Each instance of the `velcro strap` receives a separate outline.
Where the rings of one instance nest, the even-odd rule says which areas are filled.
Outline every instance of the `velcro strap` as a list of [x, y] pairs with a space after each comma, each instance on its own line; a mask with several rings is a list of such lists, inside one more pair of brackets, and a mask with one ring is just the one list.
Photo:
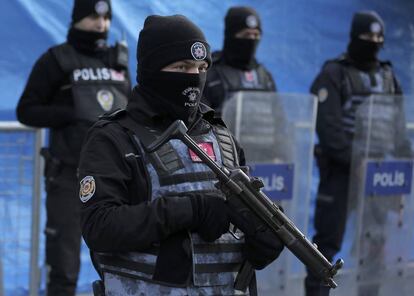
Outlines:
[[241, 266], [241, 263], [215, 263], [211, 264], [196, 264], [194, 268], [196, 274], [197, 273], [210, 273], [231, 272], [238, 272]]
[[195, 172], [184, 174], [177, 174], [173, 175], [161, 176], [159, 177], [160, 185], [161, 186], [166, 186], [183, 183], [190, 182], [192, 183], [197, 182], [214, 180], [218, 180], [217, 179], [215, 175], [212, 171], [208, 171], [204, 172]]
[[[154, 274], [155, 269], [155, 265], [146, 263], [139, 262], [135, 262], [118, 258], [117, 257], [107, 256], [100, 256], [99, 259], [99, 263], [104, 265], [111, 266], [128, 269], [130, 270], [139, 272], [151, 275]], [[103, 265], [102, 270], [105, 270], [105, 267]]]

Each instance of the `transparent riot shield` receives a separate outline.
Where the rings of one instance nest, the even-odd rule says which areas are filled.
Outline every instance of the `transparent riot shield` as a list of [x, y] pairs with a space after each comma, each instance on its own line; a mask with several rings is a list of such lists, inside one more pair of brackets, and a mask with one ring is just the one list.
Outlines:
[[352, 238], [345, 255], [347, 269], [352, 271], [349, 274], [346, 295], [370, 296], [407, 295], [412, 295], [413, 291], [408, 288], [409, 282], [406, 271], [409, 266], [414, 222], [413, 193], [412, 186], [413, 164], [411, 144], [407, 134], [402, 96], [380, 95], [372, 95], [366, 98], [356, 111], [353, 141], [348, 206], [347, 236]]
[[[264, 192], [273, 200], [282, 206], [287, 215], [304, 234], [307, 230], [311, 177], [316, 109], [316, 98], [310, 95], [298, 94], [288, 94], [258, 91], [244, 91], [235, 93], [232, 98], [225, 103], [222, 110], [222, 115], [225, 122], [242, 146], [252, 175], [262, 178], [265, 185]], [[259, 295], [303, 295], [303, 279], [305, 272], [304, 266], [286, 249], [277, 260], [262, 271], [257, 273]]]

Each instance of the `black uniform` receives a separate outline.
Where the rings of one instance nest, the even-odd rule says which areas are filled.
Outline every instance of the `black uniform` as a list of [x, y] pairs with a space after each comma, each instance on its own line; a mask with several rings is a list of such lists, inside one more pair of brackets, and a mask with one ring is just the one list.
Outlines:
[[223, 50], [220, 52], [213, 53], [213, 65], [211, 69], [208, 73], [206, 85], [204, 92], [205, 103], [216, 110], [220, 116], [222, 107], [225, 101], [230, 99], [235, 92], [246, 90], [269, 91], [276, 91], [276, 86], [271, 75], [264, 66], [257, 62], [255, 57], [256, 49], [259, 43], [260, 39], [236, 38], [236, 34], [246, 29], [253, 29], [258, 30], [261, 34], [261, 25], [259, 16], [255, 10], [249, 7], [233, 7], [228, 10], [225, 19], [225, 36]]
[[[314, 222], [316, 233], [313, 239], [322, 253], [331, 261], [341, 248], [346, 223], [352, 149], [352, 144], [355, 132], [356, 112], [361, 103], [372, 94], [401, 94], [401, 89], [389, 62], [383, 62], [378, 59], [378, 53], [383, 45], [384, 27], [383, 21], [375, 12], [369, 11], [356, 12], [352, 21], [350, 33], [351, 38], [346, 53], [338, 58], [326, 62], [321, 71], [311, 86], [311, 92], [318, 96], [319, 101], [316, 127], [319, 138], [319, 143], [315, 148], [315, 154], [320, 175]], [[306, 296], [322, 296], [329, 295], [329, 288], [323, 286], [321, 282], [309, 273], [305, 281]]]
[[[314, 150], [320, 174], [320, 180], [317, 199], [314, 224], [316, 233], [313, 239], [322, 253], [330, 260], [340, 251], [345, 230], [347, 209], [353, 135], [354, 131], [355, 109], [363, 102], [355, 98], [362, 98], [374, 93], [393, 94], [401, 94], [401, 89], [389, 62], [378, 62], [371, 69], [361, 69], [359, 64], [352, 60], [346, 53], [339, 58], [327, 62], [312, 85], [311, 90], [319, 98], [317, 122], [316, 128], [319, 139], [319, 143]], [[309, 274], [306, 283], [308, 296], [313, 295], [328, 295], [328, 288], [320, 287], [317, 279]]]
[[[279, 239], [249, 216], [240, 222], [224, 201], [223, 194], [215, 186], [216, 176], [182, 141], [171, 139], [156, 151], [149, 153], [145, 148], [162, 134], [171, 123], [178, 119], [184, 121], [189, 128], [189, 133], [218, 164], [232, 169], [244, 163], [243, 154], [221, 120], [214, 119], [214, 111], [199, 102], [206, 78], [205, 67], [212, 62], [209, 47], [201, 30], [183, 15], [169, 16], [148, 16], [140, 33], [137, 49], [139, 85], [134, 89], [132, 97], [125, 111], [111, 115], [96, 124], [90, 131], [82, 151], [79, 170], [80, 186], [80, 199], [83, 203], [82, 218], [82, 228], [84, 238], [97, 260], [97, 268], [103, 275], [106, 294], [134, 296], [143, 295], [235, 295], [234, 280], [242, 262], [247, 258], [255, 268], [263, 268], [278, 256], [283, 247]], [[230, 219], [246, 232], [245, 240], [238, 240], [228, 232]], [[180, 65], [176, 71], [162, 71], [165, 67], [176, 63]]]
[[[173, 193], [182, 183], [214, 180], [214, 175], [204, 173], [198, 176], [194, 172], [183, 179], [178, 175], [172, 179], [160, 168], [155, 168], [163, 185], [150, 182], [154, 177], [145, 165], [149, 158], [154, 159], [154, 155], [144, 153], [143, 147], [147, 145], [169, 126], [171, 121], [162, 116], [147, 102], [152, 98], [136, 88], [126, 111], [122, 111], [109, 116], [100, 121], [90, 130], [81, 155], [79, 174], [81, 182], [80, 198], [84, 203], [82, 211], [82, 230], [84, 239], [93, 252], [99, 270], [107, 275], [118, 275], [124, 281], [138, 272], [144, 272], [150, 278], [140, 277], [135, 278], [148, 283], [145, 287], [149, 295], [161, 289], [157, 284], [173, 288], [189, 286], [195, 258], [186, 251], [190, 246], [186, 229], [202, 231], [200, 225], [203, 214], [194, 205], [194, 201], [202, 196], [216, 196], [221, 194], [216, 190], [208, 190], [185, 192], [176, 196], [166, 195], [160, 198], [153, 198], [158, 186], [163, 186]], [[228, 165], [244, 165], [245, 161], [242, 151], [224, 128], [221, 121], [214, 118], [214, 111], [206, 106], [201, 104], [195, 120], [191, 127], [190, 135], [196, 138], [202, 137], [212, 131], [219, 131], [218, 139], [224, 149], [222, 154]], [[244, 249], [244, 254], [256, 268], [262, 268], [275, 259], [282, 249], [281, 243], [265, 230]], [[152, 271], [136, 261], [139, 257], [127, 259], [129, 252], [139, 252], [140, 256], [147, 253], [156, 254], [158, 259]], [[174, 169], [174, 151], [159, 151], [161, 163], [167, 161], [169, 173], [182, 169], [182, 165]], [[217, 225], [204, 220], [207, 233], [216, 231]], [[221, 212], [226, 206], [220, 202], [213, 211]], [[220, 271], [213, 271], [213, 265], [208, 267], [210, 273], [226, 271], [224, 263]], [[229, 144], [234, 142], [236, 155], [232, 155]], [[208, 251], [208, 247], [204, 245], [204, 253]], [[139, 286], [138, 291], [142, 292], [143, 286]], [[236, 245], [231, 252], [237, 252]], [[227, 252], [218, 249], [214, 252]], [[218, 224], [222, 220], [217, 218]]]
[[253, 90], [262, 91], [276, 91], [276, 86], [271, 75], [262, 64], [256, 62], [254, 67], [248, 70], [234, 67], [226, 63], [225, 59], [220, 52], [218, 52], [212, 55], [216, 55], [216, 59], [213, 60], [213, 65], [208, 73], [206, 85], [204, 92], [206, 103], [220, 114], [223, 104], [230, 99], [232, 94], [239, 91], [249, 91]]
[[97, 49], [95, 44], [88, 44], [84, 38], [90, 35], [99, 35], [99, 33], [85, 32], [71, 28], [66, 43], [51, 48], [39, 58], [33, 68], [26, 86], [17, 107], [17, 116], [20, 122], [30, 126], [50, 128], [49, 149], [42, 149], [46, 162], [45, 171], [47, 196], [46, 205], [47, 214], [46, 237], [46, 261], [50, 269], [49, 274], [48, 295], [74, 295], [80, 264], [80, 210], [77, 198], [77, 178], [76, 173], [82, 142], [88, 128], [98, 119], [98, 115], [118, 107], [125, 107], [130, 90], [130, 84], [127, 66], [116, 58], [118, 53], [117, 49], [104, 47]]

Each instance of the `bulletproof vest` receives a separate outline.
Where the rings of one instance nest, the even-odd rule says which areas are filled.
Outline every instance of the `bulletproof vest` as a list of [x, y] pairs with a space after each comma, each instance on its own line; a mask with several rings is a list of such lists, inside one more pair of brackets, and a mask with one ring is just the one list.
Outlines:
[[373, 94], [389, 94], [391, 95], [395, 93], [395, 87], [393, 74], [390, 66], [383, 63], [378, 70], [373, 72], [365, 72], [360, 70], [349, 64], [344, 67], [345, 85], [345, 92], [344, 90], [345, 100], [342, 106], [342, 122], [344, 130], [349, 134], [353, 135], [355, 131], [355, 113], [362, 102], [366, 101], [366, 98]]
[[128, 79], [128, 75], [126, 70], [116, 70], [106, 65], [102, 60], [79, 53], [70, 45], [66, 43], [52, 49], [53, 52], [62, 70], [70, 76], [70, 80], [76, 117], [78, 119], [93, 122], [97, 121], [100, 115], [121, 108], [125, 108], [128, 100], [127, 96], [129, 84]]
[[[120, 295], [139, 295], [145, 291], [147, 295], [159, 295], [166, 293], [174, 295], [249, 295], [234, 290], [233, 285], [242, 262], [242, 247], [244, 240], [237, 240], [229, 233], [224, 234], [218, 239], [211, 243], [205, 241], [196, 233], [188, 232], [185, 240], [188, 244], [192, 259], [192, 272], [191, 281], [183, 284], [173, 284], [154, 279], [160, 250], [158, 246], [153, 246], [150, 250], [117, 254], [99, 254], [100, 268], [104, 273], [106, 291], [116, 293]], [[136, 146], [145, 164], [146, 174], [150, 178], [151, 190], [150, 200], [154, 200], [161, 197], [168, 198], [168, 196], [184, 196], [190, 192], [205, 192], [221, 194], [215, 187], [216, 178], [209, 168], [180, 140], [170, 140], [154, 153], [146, 153], [142, 147], [146, 145], [160, 133], [143, 126], [134, 128], [133, 141], [139, 141]], [[215, 126], [204, 134], [192, 137], [218, 164], [231, 168], [238, 166], [235, 145], [229, 132], [224, 128]], [[128, 294], [130, 286], [138, 287], [136, 293]], [[168, 256], [174, 256], [173, 252]]]
[[127, 97], [129, 93], [129, 82], [126, 70], [118, 71], [106, 66], [103, 61], [96, 57], [90, 57], [78, 52], [70, 45], [66, 43], [52, 48], [51, 51], [66, 76], [69, 77], [70, 84], [62, 86], [55, 96], [55, 100], [58, 101], [61, 94], [71, 88], [71, 90], [77, 122], [57, 129], [50, 130], [50, 147], [52, 155], [62, 161], [63, 164], [76, 167], [79, 160], [79, 156], [83, 139], [87, 131], [93, 123], [97, 120], [99, 115], [117, 108], [125, 108], [127, 101]]
[[216, 64], [214, 69], [216, 70], [223, 86], [225, 96], [222, 104], [233, 96], [235, 92], [242, 91], [252, 90], [267, 91], [275, 91], [275, 86], [272, 80], [267, 72], [261, 64], [256, 68], [249, 71], [245, 71], [220, 63], [222, 64]]

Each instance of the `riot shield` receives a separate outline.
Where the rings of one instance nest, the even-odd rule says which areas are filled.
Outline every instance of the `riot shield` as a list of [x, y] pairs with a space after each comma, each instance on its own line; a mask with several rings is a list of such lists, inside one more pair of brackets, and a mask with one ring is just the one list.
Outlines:
[[[306, 233], [308, 221], [308, 207], [303, 205], [309, 205], [316, 110], [316, 99], [312, 95], [279, 93], [258, 91], [242, 91], [236, 93], [223, 105], [222, 116], [226, 124], [233, 133], [243, 148], [252, 175], [260, 177], [265, 184], [264, 191], [270, 198], [282, 206], [286, 214], [302, 232]], [[259, 295], [303, 295], [303, 277], [305, 273], [305, 268], [290, 252], [284, 251], [278, 259], [264, 270], [257, 273]]]
[[365, 98], [363, 103], [358, 107], [355, 117], [355, 128], [353, 137], [348, 205], [347, 237], [351, 239], [351, 243], [343, 251], [347, 264], [346, 269], [353, 271], [349, 274], [346, 295], [354, 295], [365, 296], [412, 295], [407, 286], [406, 270], [409, 263], [409, 256], [412, 246], [412, 240], [414, 215], [412, 185], [413, 163], [411, 145], [406, 132], [406, 123], [402, 97], [389, 95], [372, 95]]

